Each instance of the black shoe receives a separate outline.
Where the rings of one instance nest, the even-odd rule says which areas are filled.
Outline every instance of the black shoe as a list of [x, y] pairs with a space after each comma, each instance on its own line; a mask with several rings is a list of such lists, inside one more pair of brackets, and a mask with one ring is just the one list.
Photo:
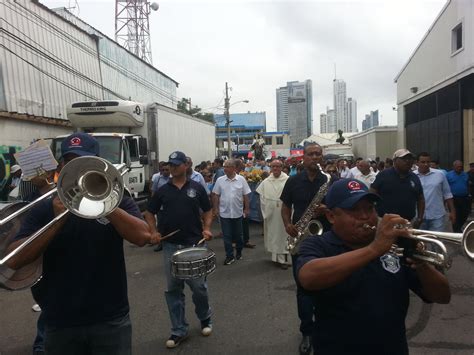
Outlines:
[[299, 351], [300, 355], [307, 355], [311, 354], [312, 348], [311, 337], [309, 336], [304, 336], [304, 334], [301, 342], [299, 346]]
[[229, 265], [235, 262], [235, 261], [234, 257], [226, 257], [225, 262], [224, 260], [224, 265]]
[[241, 260], [242, 258], [242, 254], [241, 253], [237, 253], [236, 256], [236, 260]]
[[257, 246], [254, 244], [250, 244], [252, 243], [248, 242], [244, 244], [244, 247], [247, 248], [254, 248]]
[[156, 252], [162, 251], [163, 248], [161, 243], [157, 245], [154, 249], [155, 253]]
[[187, 338], [187, 335], [183, 336], [171, 335], [167, 341], [166, 342], [166, 347], [169, 348], [174, 348], [176, 347], [183, 341]]

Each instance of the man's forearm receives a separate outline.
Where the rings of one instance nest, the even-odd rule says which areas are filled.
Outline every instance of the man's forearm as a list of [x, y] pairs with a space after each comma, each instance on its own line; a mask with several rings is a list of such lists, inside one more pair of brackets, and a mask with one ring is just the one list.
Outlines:
[[284, 226], [286, 226], [291, 223], [291, 208], [290, 208], [283, 203], [282, 206], [281, 210], [281, 214]]
[[212, 210], [210, 210], [208, 211], [203, 213], [202, 217], [203, 221], [203, 229], [205, 230], [209, 230], [211, 229], [212, 221]]
[[122, 238], [138, 246], [143, 246], [151, 241], [151, 234], [149, 226], [146, 222], [136, 217], [131, 215], [122, 209], [118, 208], [106, 217], [112, 224]]
[[147, 223], [151, 233], [156, 233], [157, 231], [157, 223], [156, 218], [154, 214], [148, 211], [145, 211], [143, 216], [146, 222]]
[[448, 280], [442, 273], [437, 270], [431, 265], [425, 264], [417, 267], [417, 273], [422, 286], [422, 292], [424, 297], [430, 301], [438, 303], [446, 304], [450, 302], [451, 295], [450, 288]]

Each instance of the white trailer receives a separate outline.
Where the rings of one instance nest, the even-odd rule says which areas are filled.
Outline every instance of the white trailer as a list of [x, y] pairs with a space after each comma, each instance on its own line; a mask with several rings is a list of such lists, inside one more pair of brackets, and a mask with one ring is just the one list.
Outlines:
[[[191, 157], [195, 163], [211, 160], [215, 157], [215, 125], [210, 122], [186, 115], [156, 103], [146, 104], [128, 101], [111, 100], [94, 102], [90, 101], [73, 103], [67, 110], [67, 117], [76, 129], [92, 134], [100, 143], [100, 156], [110, 161], [115, 165], [125, 163], [130, 167], [130, 171], [124, 176], [125, 185], [132, 195], [138, 200], [148, 197], [147, 185], [153, 173], [157, 171], [159, 161], [167, 161], [169, 154], [177, 150], [183, 151], [186, 155]], [[52, 148], [54, 154], [59, 157], [61, 141], [67, 136], [62, 135], [53, 139]]]

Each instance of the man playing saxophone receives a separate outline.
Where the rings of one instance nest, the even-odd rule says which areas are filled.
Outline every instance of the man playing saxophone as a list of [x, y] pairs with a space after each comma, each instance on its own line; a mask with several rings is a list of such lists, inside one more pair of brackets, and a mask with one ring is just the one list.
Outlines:
[[[321, 188], [327, 181], [327, 176], [320, 171], [319, 166], [323, 158], [323, 151], [321, 146], [315, 143], [310, 143], [305, 146], [303, 160], [304, 170], [300, 173], [289, 178], [286, 183], [280, 198], [283, 203], [281, 213], [283, 221], [286, 231], [290, 237], [296, 238], [300, 232], [295, 225], [305, 213], [305, 212], [315, 196], [319, 193]], [[313, 304], [310, 296], [306, 294], [297, 281], [297, 297], [298, 315], [300, 319], [300, 331], [303, 337], [299, 347], [299, 352], [303, 355], [311, 353], [311, 336], [314, 326], [313, 313]], [[323, 216], [325, 206], [321, 204], [314, 210], [314, 218]], [[296, 262], [298, 254], [292, 255], [293, 274], [296, 281]], [[326, 224], [321, 219], [322, 225]]]
[[405, 319], [409, 303], [409, 290], [413, 291], [426, 302], [449, 303], [451, 294], [447, 278], [432, 265], [408, 259], [404, 265], [396, 255], [389, 252], [398, 237], [408, 237], [409, 230], [398, 226], [407, 224], [407, 220], [395, 214], [385, 214], [376, 228], [369, 228], [377, 225], [377, 215], [374, 204], [381, 199], [369, 191], [362, 182], [352, 179], [341, 179], [330, 187], [325, 200], [328, 209], [326, 215], [333, 228], [318, 238], [308, 238], [301, 243], [297, 265], [298, 279], [304, 289], [311, 292], [311, 297], [318, 311], [312, 344], [320, 355], [330, 354], [393, 355], [408, 354], [408, 347], [405, 333]]

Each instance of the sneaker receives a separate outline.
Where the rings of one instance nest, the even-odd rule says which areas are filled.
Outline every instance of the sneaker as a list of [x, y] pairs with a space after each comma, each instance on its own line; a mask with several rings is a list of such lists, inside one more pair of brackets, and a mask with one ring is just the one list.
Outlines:
[[201, 333], [203, 336], [207, 336], [211, 335], [212, 331], [212, 325], [211, 318], [209, 318], [204, 321], [201, 321]]
[[166, 342], [166, 347], [169, 348], [174, 348], [176, 347], [183, 341], [187, 338], [187, 335], [183, 336], [171, 335], [167, 341]]
[[35, 312], [41, 312], [41, 308], [38, 304], [34, 304], [32, 307], [32, 310]]
[[236, 260], [242, 260], [242, 254], [241, 253], [237, 253], [236, 256]]
[[254, 244], [250, 244], [252, 243], [248, 242], [244, 244], [244, 247], [247, 248], [252, 248], [252, 249], [256, 247], [256, 245]]
[[224, 265], [229, 265], [235, 262], [235, 261], [234, 257], [226, 257], [225, 262], [224, 260]]

